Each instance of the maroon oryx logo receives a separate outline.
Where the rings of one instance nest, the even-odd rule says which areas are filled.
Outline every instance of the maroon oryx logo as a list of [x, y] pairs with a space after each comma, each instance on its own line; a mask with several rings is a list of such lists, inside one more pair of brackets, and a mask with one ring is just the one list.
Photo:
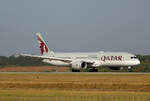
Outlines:
[[40, 42], [41, 55], [43, 55], [44, 52], [48, 53], [46, 52], [48, 52], [48, 48], [46, 44], [43, 42], [39, 36], [37, 36], [37, 38]]

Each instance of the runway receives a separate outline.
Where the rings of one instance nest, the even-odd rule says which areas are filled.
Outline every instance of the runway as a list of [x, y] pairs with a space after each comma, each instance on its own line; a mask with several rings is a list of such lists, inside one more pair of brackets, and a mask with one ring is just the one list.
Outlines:
[[124, 74], [150, 74], [150, 72], [0, 72], [0, 74], [116, 74], [114, 75], [119, 74], [117, 75]]

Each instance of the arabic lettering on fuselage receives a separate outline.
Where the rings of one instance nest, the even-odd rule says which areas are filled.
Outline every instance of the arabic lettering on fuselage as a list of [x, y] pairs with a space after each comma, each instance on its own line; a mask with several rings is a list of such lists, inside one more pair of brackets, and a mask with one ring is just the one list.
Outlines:
[[101, 59], [101, 61], [122, 61], [122, 58], [124, 57], [120, 56], [102, 56]]

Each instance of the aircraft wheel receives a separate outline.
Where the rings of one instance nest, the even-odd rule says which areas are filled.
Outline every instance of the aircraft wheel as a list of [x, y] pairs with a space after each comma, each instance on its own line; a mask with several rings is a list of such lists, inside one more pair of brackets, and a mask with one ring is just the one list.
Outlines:
[[80, 72], [80, 70], [78, 70], [72, 69], [72, 72]]
[[128, 68], [128, 72], [132, 72], [132, 67], [130, 65]]
[[90, 69], [89, 72], [98, 72], [98, 69]]

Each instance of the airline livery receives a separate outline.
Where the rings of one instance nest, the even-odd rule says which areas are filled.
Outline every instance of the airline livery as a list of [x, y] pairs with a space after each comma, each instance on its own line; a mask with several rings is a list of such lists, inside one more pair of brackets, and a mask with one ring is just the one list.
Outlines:
[[42, 37], [40, 33], [36, 33], [38, 42], [39, 42], [41, 54], [41, 56], [35, 55], [25, 54], [21, 54], [19, 55], [24, 56], [36, 58], [41, 58], [43, 62], [48, 63], [52, 65], [63, 66], [71, 66], [72, 70], [72, 72], [80, 72], [81, 69], [85, 69], [89, 68], [91, 72], [97, 72], [98, 70], [98, 68], [96, 67], [106, 66], [112, 69], [117, 70], [115, 69], [120, 69], [122, 67], [128, 67], [128, 69], [131, 73], [133, 66], [141, 64], [140, 63], [140, 62], [136, 57], [134, 54], [123, 52], [101, 52], [103, 51], [97, 52], [89, 52], [80, 53], [82, 52], [62, 53], [55, 53], [51, 50], [48, 47], [46, 43]]

